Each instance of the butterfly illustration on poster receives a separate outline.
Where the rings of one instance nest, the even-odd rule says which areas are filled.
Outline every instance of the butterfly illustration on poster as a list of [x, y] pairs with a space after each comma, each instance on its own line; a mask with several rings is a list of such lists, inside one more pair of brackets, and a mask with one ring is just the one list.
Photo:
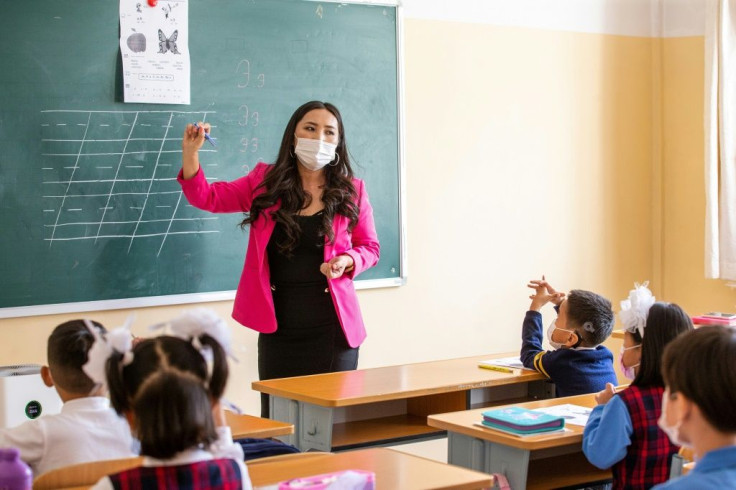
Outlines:
[[190, 104], [190, 60], [188, 44], [188, 0], [176, 0], [137, 2], [126, 0], [119, 1], [120, 24], [120, 46], [123, 68], [124, 103]]

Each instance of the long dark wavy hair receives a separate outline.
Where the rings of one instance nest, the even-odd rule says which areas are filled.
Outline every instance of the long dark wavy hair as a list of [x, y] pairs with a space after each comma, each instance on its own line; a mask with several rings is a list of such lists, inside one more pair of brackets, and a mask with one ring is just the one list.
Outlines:
[[267, 208], [280, 203], [279, 209], [271, 213], [272, 220], [284, 226], [287, 238], [285, 242], [277, 244], [281, 252], [289, 255], [298, 242], [301, 231], [300, 227], [294, 216], [311, 203], [313, 196], [304, 191], [298, 168], [299, 164], [294, 154], [295, 132], [297, 125], [308, 112], [317, 109], [326, 109], [337, 119], [339, 139], [336, 150], [336, 158], [323, 169], [325, 177], [322, 199], [324, 206], [320, 236], [326, 236], [330, 242], [334, 241], [332, 222], [337, 213], [349, 218], [349, 230], [357, 224], [360, 209], [356, 203], [356, 191], [352, 181], [353, 176], [342, 119], [339, 110], [330, 103], [318, 101], [310, 101], [299, 107], [292, 115], [284, 131], [277, 159], [255, 191], [264, 190], [253, 201], [249, 212], [241, 223], [241, 227], [253, 224]]
[[636, 376], [631, 385], [642, 387], [664, 387], [664, 382], [661, 370], [661, 359], [666, 345], [683, 333], [694, 329], [691, 318], [679, 305], [673, 303], [657, 302], [649, 308], [643, 339], [641, 339], [641, 357], [640, 366]]

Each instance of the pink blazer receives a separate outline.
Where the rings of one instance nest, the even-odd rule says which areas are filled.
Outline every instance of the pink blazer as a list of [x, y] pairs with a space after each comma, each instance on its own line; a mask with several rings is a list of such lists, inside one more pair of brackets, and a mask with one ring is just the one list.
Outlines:
[[[363, 180], [353, 179], [358, 198], [359, 212], [358, 222], [352, 232], [348, 231], [349, 219], [339, 214], [333, 218], [334, 243], [325, 240], [324, 255], [325, 262], [340, 254], [348, 254], [354, 259], [354, 270], [329, 282], [329, 288], [341, 326], [351, 347], [358, 347], [367, 336], [352, 279], [378, 262], [380, 249], [373, 218], [373, 213]], [[278, 329], [270, 286], [270, 274], [266, 248], [275, 225], [270, 215], [277, 205], [265, 210], [250, 227], [249, 238], [244, 267], [237, 289], [232, 316], [241, 324], [262, 333], [272, 333]], [[211, 212], [249, 212], [256, 190], [271, 166], [260, 162], [249, 174], [231, 182], [208, 183], [202, 169], [192, 178], [184, 181], [181, 170], [178, 176], [184, 194], [192, 206]]]

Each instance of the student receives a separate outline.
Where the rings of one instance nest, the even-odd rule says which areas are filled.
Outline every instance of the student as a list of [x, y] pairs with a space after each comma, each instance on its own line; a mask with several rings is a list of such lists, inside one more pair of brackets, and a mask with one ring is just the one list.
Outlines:
[[[597, 406], [593, 410], [584, 429], [583, 451], [590, 462], [601, 469], [612, 468], [613, 478], [613, 488], [644, 489], [668, 480], [672, 457], [678, 449], [657, 426], [657, 420], [661, 412], [661, 403], [664, 387], [660, 367], [662, 354], [667, 344], [683, 333], [694, 329], [689, 316], [676, 304], [658, 302], [648, 308], [644, 305], [638, 306], [642, 314], [638, 316], [647, 320], [641, 331], [643, 337], [641, 344], [632, 350], [637, 352], [637, 362], [632, 366], [635, 376], [630, 386], [616, 395], [614, 385], [607, 385], [606, 389], [596, 395]], [[635, 326], [630, 323], [623, 323], [629, 332]], [[630, 309], [622, 311], [622, 318], [630, 314]]]
[[[134, 456], [132, 449], [133, 442], [127, 422], [110, 408], [109, 400], [102, 395], [102, 391], [82, 370], [94, 338], [83, 320], [73, 320], [61, 324], [54, 329], [47, 342], [47, 357], [48, 365], [41, 368], [42, 379], [47, 386], [54, 387], [64, 403], [59, 414], [49, 415], [26, 422], [14, 428], [0, 430], [0, 447], [15, 447], [19, 449], [21, 457], [31, 468], [35, 476], [56, 468], [68, 465], [98, 460], [123, 458]], [[105, 332], [104, 326], [96, 322], [89, 323], [101, 333]]]
[[619, 356], [619, 364], [621, 372], [626, 379], [631, 380], [635, 379], [640, 363], [642, 351], [641, 347], [649, 311], [656, 299], [648, 288], [648, 281], [641, 285], [635, 282], [635, 288], [631, 290], [627, 299], [621, 301], [621, 309], [619, 317], [623, 327], [624, 337]]
[[665, 350], [662, 362], [662, 370], [665, 386], [659, 425], [673, 443], [693, 448], [697, 463], [690, 473], [654, 487], [658, 490], [736, 489], [736, 418], [733, 413], [736, 401], [736, 329], [720, 326], [704, 326], [682, 336], [670, 343]]
[[[613, 354], [605, 347], [600, 344], [610, 335], [614, 319], [610, 301], [589, 291], [573, 290], [568, 295], [555, 291], [543, 277], [542, 280], [533, 280], [527, 285], [536, 291], [531, 297], [532, 302], [523, 322], [521, 360], [525, 367], [539, 371], [555, 383], [557, 396], [561, 397], [595, 392], [604, 388], [607, 383], [616, 383], [616, 376], [613, 367]], [[557, 350], [545, 351], [542, 347], [543, 333], [541, 308], [549, 302], [553, 302], [558, 313], [557, 318], [550, 326], [547, 332], [549, 342]]]
[[[172, 329], [177, 336], [161, 336], [139, 341], [133, 348], [114, 346], [106, 363], [105, 374], [113, 407], [127, 418], [140, 443], [144, 465], [102, 478], [93, 489], [132, 488], [191, 488], [250, 489], [251, 485], [240, 445], [233, 443], [230, 429], [226, 424], [220, 401], [228, 378], [228, 368], [225, 349], [216, 339], [226, 337], [221, 334], [225, 324], [213, 314], [214, 321], [209, 321], [205, 315], [187, 315], [172, 322]], [[99, 359], [90, 359], [91, 364], [100, 365]], [[96, 351], [107, 357], [105, 349]], [[176, 325], [187, 328], [174, 331]], [[100, 372], [93, 377], [99, 379]]]

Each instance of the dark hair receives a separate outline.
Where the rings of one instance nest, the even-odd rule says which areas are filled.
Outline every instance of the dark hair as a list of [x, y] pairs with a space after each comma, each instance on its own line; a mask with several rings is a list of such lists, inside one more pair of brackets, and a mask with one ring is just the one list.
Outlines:
[[660, 302], [656, 302], [649, 309], [643, 338], [641, 342], [641, 358], [640, 365], [635, 378], [630, 384], [641, 387], [665, 386], [661, 373], [661, 358], [666, 345], [683, 333], [694, 329], [691, 319], [677, 304]]
[[583, 340], [582, 345], [590, 347], [596, 346], [604, 341], [610, 336], [614, 322], [614, 315], [610, 300], [592, 292], [578, 289], [570, 291], [567, 297], [568, 308], [567, 313], [577, 334]]
[[697, 405], [707, 422], [717, 430], [723, 433], [736, 433], [736, 418], [733, 413], [733, 408], [736, 404], [736, 329], [722, 326], [703, 326], [680, 336], [668, 344], [664, 352], [662, 362], [662, 372], [665, 384], [671, 394], [680, 393]]
[[241, 223], [242, 227], [254, 223], [264, 210], [280, 202], [279, 208], [271, 214], [273, 220], [284, 225], [287, 238], [285, 242], [277, 244], [281, 253], [290, 254], [298, 242], [300, 231], [300, 226], [293, 216], [310, 203], [313, 197], [304, 191], [298, 168], [298, 163], [293, 151], [294, 137], [297, 125], [308, 112], [317, 109], [325, 109], [337, 118], [339, 139], [336, 150], [337, 164], [324, 166], [325, 182], [322, 197], [324, 205], [320, 236], [326, 236], [331, 242], [335, 239], [332, 223], [336, 213], [348, 217], [350, 230], [358, 223], [359, 209], [356, 203], [356, 190], [352, 182], [353, 176], [342, 118], [337, 108], [328, 102], [311, 101], [302, 105], [294, 112], [286, 126], [275, 163], [268, 171], [262, 183], [255, 189], [263, 191], [253, 199], [250, 211]]
[[211, 376], [208, 372], [207, 362], [191, 342], [177, 337], [164, 336], [143, 340], [133, 348], [133, 361], [125, 367], [122, 362], [123, 355], [116, 352], [111, 356], [106, 367], [111, 403], [119, 414], [132, 410], [136, 420], [136, 435], [141, 444], [141, 454], [161, 459], [170, 458], [181, 451], [202, 445], [208, 446], [217, 439], [212, 413], [212, 401], [221, 398], [229, 375], [225, 351], [215, 339], [203, 334], [198, 340], [213, 351], [213, 360]]
[[[88, 352], [95, 340], [93, 335], [88, 329], [83, 319], [78, 319], [65, 322], [57, 326], [49, 337], [47, 343], [47, 357], [49, 368], [55, 384], [60, 388], [70, 393], [84, 395], [89, 395], [95, 387], [95, 383], [83, 372], [82, 367], [88, 361]], [[92, 321], [90, 323], [101, 333], [107, 333], [102, 324]]]

